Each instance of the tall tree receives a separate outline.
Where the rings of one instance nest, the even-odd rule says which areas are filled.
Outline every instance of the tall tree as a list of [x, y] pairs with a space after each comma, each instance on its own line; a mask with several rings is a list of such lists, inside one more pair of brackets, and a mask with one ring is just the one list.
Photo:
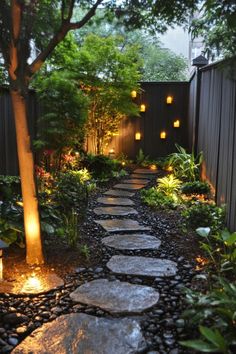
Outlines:
[[[99, 5], [103, 5], [106, 14], [113, 12], [117, 16], [129, 27], [152, 26], [156, 29], [161, 31], [165, 30], [168, 24], [184, 21], [187, 10], [195, 8], [196, 0], [160, 0], [156, 1], [148, 0], [105, 1], [101, 0], [64, 0], [58, 1], [40, 0], [0, 0], [0, 50], [3, 56], [5, 66], [8, 72], [8, 76], [15, 120], [18, 155], [24, 207], [24, 222], [27, 252], [26, 259], [29, 264], [39, 264], [44, 262], [40, 232], [38, 205], [34, 175], [34, 164], [29, 132], [27, 122], [27, 113], [26, 100], [29, 83], [33, 75], [37, 73], [58, 44], [63, 40], [69, 31], [79, 29], [86, 25], [94, 15]], [[85, 12], [79, 20], [73, 21], [73, 11], [78, 2]], [[31, 56], [32, 42], [41, 44], [39, 53], [31, 63]]]

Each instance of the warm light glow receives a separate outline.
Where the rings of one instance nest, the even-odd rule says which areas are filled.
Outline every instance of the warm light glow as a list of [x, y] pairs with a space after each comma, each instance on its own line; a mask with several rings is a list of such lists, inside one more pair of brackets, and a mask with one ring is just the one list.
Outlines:
[[145, 112], [146, 110], [146, 108], [145, 104], [141, 104], [140, 107], [140, 112]]
[[131, 97], [134, 98], [138, 97], [137, 96], [137, 91], [133, 90], [131, 93]]
[[160, 133], [160, 138], [162, 139], [166, 139], [166, 133], [167, 132], [163, 131]]
[[23, 284], [21, 292], [24, 293], [39, 293], [44, 291], [45, 289], [42, 279], [34, 273], [32, 273], [25, 281]]
[[201, 270], [207, 263], [208, 265], [208, 260], [200, 256], [197, 256], [199, 257], [195, 257], [197, 258], [195, 259], [198, 264], [195, 268], [197, 270]]
[[173, 102], [173, 97], [171, 96], [167, 96], [166, 101], [167, 104], [172, 104]]
[[113, 149], [112, 147], [109, 151], [109, 154], [113, 154], [115, 151], [114, 147]]
[[3, 278], [3, 269], [2, 254], [2, 250], [0, 250], [0, 282]]
[[169, 172], [172, 172], [173, 171], [173, 167], [172, 166], [168, 166], [166, 170]]
[[157, 170], [157, 166], [154, 164], [153, 163], [150, 167], [151, 170]]
[[178, 120], [174, 121], [173, 125], [175, 128], [179, 128], [180, 126], [180, 122], [181, 121]]
[[127, 165], [126, 164], [123, 160], [122, 165], [123, 166]]
[[17, 201], [16, 204], [22, 207], [23, 207], [23, 202]]
[[141, 140], [141, 133], [140, 132], [136, 132], [135, 135], [135, 140]]
[[115, 132], [117, 133], [112, 133], [112, 136], [119, 136], [119, 132]]

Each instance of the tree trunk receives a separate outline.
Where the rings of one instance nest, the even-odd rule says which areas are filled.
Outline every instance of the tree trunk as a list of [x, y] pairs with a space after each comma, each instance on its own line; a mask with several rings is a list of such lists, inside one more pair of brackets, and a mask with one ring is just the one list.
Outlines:
[[18, 155], [21, 183], [24, 211], [24, 224], [26, 243], [26, 262], [29, 264], [40, 264], [44, 263], [40, 227], [40, 223], [38, 207], [38, 202], [36, 194], [36, 188], [34, 176], [34, 167], [33, 154], [31, 148], [31, 143], [28, 128], [26, 109], [26, 102], [24, 97], [20, 93], [20, 91], [15, 90], [11, 90], [11, 95], [13, 107], [15, 123]]

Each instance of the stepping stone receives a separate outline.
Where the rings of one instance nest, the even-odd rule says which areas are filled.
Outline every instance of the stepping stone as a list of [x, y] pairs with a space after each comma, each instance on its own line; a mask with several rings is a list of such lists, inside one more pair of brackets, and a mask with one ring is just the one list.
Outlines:
[[130, 192], [123, 190], [113, 190], [111, 189], [107, 191], [103, 194], [108, 195], [116, 196], [125, 197], [131, 197], [135, 195], [135, 193]]
[[149, 180], [153, 178], [154, 177], [155, 177], [154, 175], [140, 174], [134, 173], [128, 176], [130, 178], [145, 179], [149, 179]]
[[133, 171], [133, 173], [142, 174], [153, 175], [157, 174], [157, 170], [143, 169], [137, 169]]
[[127, 314], [127, 313], [131, 314], [140, 313], [154, 306], [159, 301], [159, 293], [151, 287], [139, 285], [134, 285], [127, 282], [122, 282], [118, 280], [114, 281], [110, 281], [106, 279], [98, 279], [84, 284], [79, 287], [73, 292], [70, 295], [71, 299], [75, 302], [81, 303], [98, 307], [111, 313]]
[[124, 256], [120, 256], [116, 255], [111, 258], [107, 264], [107, 266], [112, 272], [120, 274], [135, 275], [141, 276], [156, 277], [163, 277], [174, 276], [177, 271], [177, 264], [172, 261], [164, 259], [150, 258], [146, 257]]
[[158, 239], [152, 236], [144, 234], [129, 234], [127, 235], [113, 235], [102, 239], [102, 243], [107, 246], [110, 247], [121, 250], [125, 250], [125, 249], [129, 250], [146, 249], [158, 249], [161, 243], [162, 242]]
[[148, 231], [151, 229], [148, 227], [140, 225], [137, 221], [130, 219], [121, 220], [119, 219], [113, 219], [111, 220], [94, 220], [95, 222], [99, 224], [108, 232], [112, 232], [139, 231]]
[[129, 183], [132, 184], [145, 184], [145, 185], [149, 183], [150, 181], [151, 180], [141, 179], [125, 179], [127, 180], [123, 180], [122, 183], [129, 184]]
[[131, 200], [127, 198], [121, 198], [105, 197], [101, 197], [97, 199], [98, 202], [103, 204], [110, 205], [117, 205], [126, 206], [130, 206], [134, 205], [134, 202]]
[[43, 354], [53, 354], [57, 353], [64, 354], [70, 353], [71, 354], [86, 353], [95, 354], [99, 353], [106, 354], [133, 354], [142, 352], [146, 349], [146, 344], [142, 334], [140, 326], [138, 322], [132, 319], [111, 319], [99, 318], [91, 315], [74, 313], [74, 314], [63, 315], [51, 322], [46, 323], [34, 331], [15, 348], [12, 352], [14, 354], [32, 353]]
[[131, 214], [138, 214], [138, 212], [134, 209], [130, 207], [114, 206], [116, 207], [99, 207], [94, 209], [94, 213], [98, 215], [108, 215], [125, 216]]
[[123, 184], [117, 184], [113, 186], [114, 188], [123, 189], [134, 190], [138, 190], [146, 186], [144, 185], [146, 184], [129, 184], [131, 183], [127, 184], [129, 183], [125, 184], [125, 183]]

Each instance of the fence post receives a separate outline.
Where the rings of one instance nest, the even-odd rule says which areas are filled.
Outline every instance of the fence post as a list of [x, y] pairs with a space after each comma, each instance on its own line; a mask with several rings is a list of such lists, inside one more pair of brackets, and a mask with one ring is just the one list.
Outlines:
[[192, 60], [192, 66], [196, 66], [196, 96], [195, 105], [194, 120], [195, 124], [194, 135], [194, 147], [193, 147], [195, 156], [197, 154], [198, 146], [198, 140], [199, 120], [200, 104], [201, 84], [201, 78], [202, 74], [200, 70], [200, 68], [207, 65], [208, 63], [208, 59], [207, 59], [202, 55], [199, 56]]

